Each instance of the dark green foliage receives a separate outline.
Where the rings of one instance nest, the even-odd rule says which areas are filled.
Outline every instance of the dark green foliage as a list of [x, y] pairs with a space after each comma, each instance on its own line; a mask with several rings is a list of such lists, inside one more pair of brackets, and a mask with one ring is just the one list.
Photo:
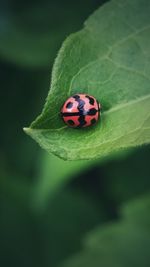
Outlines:
[[101, 227], [92, 232], [85, 240], [85, 249], [75, 257], [62, 266], [75, 267], [89, 267], [91, 266], [96, 267], [100, 266], [107, 267], [111, 266], [120, 267], [132, 266], [133, 267], [140, 266], [148, 267], [150, 262], [150, 255], [149, 251], [150, 243], [150, 217], [149, 213], [150, 205], [150, 195], [148, 195], [136, 201], [126, 204], [121, 213], [122, 217], [117, 223], [108, 223], [105, 227]]

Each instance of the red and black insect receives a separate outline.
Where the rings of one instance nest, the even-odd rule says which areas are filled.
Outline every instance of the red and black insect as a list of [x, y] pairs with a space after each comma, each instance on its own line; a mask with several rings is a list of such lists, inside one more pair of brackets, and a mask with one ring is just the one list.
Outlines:
[[99, 102], [92, 96], [85, 94], [76, 94], [67, 99], [64, 104], [61, 110], [61, 114], [64, 121], [68, 126], [75, 128], [80, 128], [90, 126], [96, 123], [100, 117], [100, 113], [101, 107]]

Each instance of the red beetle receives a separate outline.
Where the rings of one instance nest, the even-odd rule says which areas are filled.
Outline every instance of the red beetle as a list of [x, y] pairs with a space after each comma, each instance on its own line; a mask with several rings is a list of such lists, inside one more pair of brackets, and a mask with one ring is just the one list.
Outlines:
[[75, 128], [80, 128], [90, 126], [96, 123], [100, 117], [100, 113], [101, 107], [100, 103], [92, 96], [85, 94], [77, 94], [68, 98], [65, 102], [61, 110], [61, 114], [64, 121], [68, 126]]

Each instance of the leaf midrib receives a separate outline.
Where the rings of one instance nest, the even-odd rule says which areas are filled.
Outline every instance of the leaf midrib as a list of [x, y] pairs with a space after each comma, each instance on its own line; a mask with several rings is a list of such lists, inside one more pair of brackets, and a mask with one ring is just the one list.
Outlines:
[[[108, 115], [110, 113], [112, 114], [114, 112], [118, 112], [120, 110], [129, 106], [137, 103], [147, 99], [150, 98], [150, 94], [148, 94], [143, 97], [138, 98], [135, 100], [130, 101], [126, 103], [116, 105], [116, 106], [112, 108], [107, 111], [103, 112], [103, 115]], [[30, 131], [47, 132], [61, 131], [69, 127], [65, 126], [63, 126], [63, 127], [55, 129], [47, 129], [31, 128], [26, 128], [25, 126], [24, 130], [29, 133]]]

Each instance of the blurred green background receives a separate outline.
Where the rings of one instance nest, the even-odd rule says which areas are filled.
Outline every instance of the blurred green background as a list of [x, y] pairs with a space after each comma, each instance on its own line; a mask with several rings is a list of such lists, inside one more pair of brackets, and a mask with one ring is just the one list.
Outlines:
[[[150, 153], [149, 145], [130, 151], [126, 151], [101, 161], [83, 162], [65, 162], [45, 152], [32, 140], [24, 134], [22, 128], [28, 125], [40, 112], [49, 88], [52, 65], [63, 40], [71, 33], [80, 30], [86, 18], [99, 6], [106, 1], [90, 0], [75, 1], [63, 0], [40, 0], [36, 1], [0, 0], [0, 76], [1, 80], [0, 97], [1, 102], [0, 107], [1, 124], [0, 153], [0, 266], [13, 266], [17, 267], [28, 266], [50, 266], [54, 267], [59, 266], [68, 258], [82, 249], [82, 241], [87, 234], [101, 225], [105, 227], [109, 222], [121, 220], [120, 208], [122, 204], [148, 194], [150, 189], [150, 169], [149, 165]], [[142, 266], [150, 266], [150, 262], [146, 259]]]

